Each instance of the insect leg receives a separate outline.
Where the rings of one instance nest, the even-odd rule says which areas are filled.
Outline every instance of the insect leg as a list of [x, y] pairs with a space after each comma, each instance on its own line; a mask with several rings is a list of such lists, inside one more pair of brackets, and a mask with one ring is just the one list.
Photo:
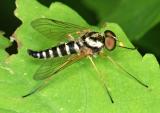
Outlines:
[[98, 69], [90, 56], [88, 56], [88, 57], [91, 62], [99, 77], [103, 86], [105, 89], [112, 103], [114, 103], [113, 99], [109, 90], [106, 83], [105, 84], [104, 76], [102, 76], [102, 75]]
[[28, 97], [29, 96], [42, 89], [48, 84], [48, 83], [47, 79], [46, 81], [44, 81], [37, 87], [31, 91], [27, 94], [22, 96], [22, 98]]
[[[49, 82], [49, 80], [52, 78], [50, 77], [46, 78], [44, 81], [43, 80], [41, 84], [27, 94], [21, 97], [23, 97], [24, 98], [29, 96], [44, 88]], [[54, 74], [58, 73], [61, 69], [71, 61], [73, 60], [68, 60], [62, 64], [55, 70], [53, 74]]]
[[[51, 78], [51, 77], [47, 78], [46, 80], [42, 81], [42, 83], [37, 87], [31, 91], [27, 94], [21, 97], [23, 98], [27, 97], [31, 95], [44, 88], [48, 83]], [[53, 74], [55, 74], [59, 72], [62, 68], [70, 62], [73, 60], [71, 59], [72, 60], [68, 60], [62, 64], [56, 69], [58, 70], [55, 70]]]
[[[59, 67], [55, 69], [52, 68], [50, 69], [53, 69], [51, 74], [50, 72], [49, 74], [51, 75], [46, 77], [48, 78], [45, 78], [44, 82], [43, 80], [41, 84], [39, 84], [39, 86], [34, 89], [27, 94], [21, 97], [23, 98], [27, 97], [33, 94], [42, 89], [47, 85], [48, 85], [49, 81], [53, 75], [54, 75], [63, 69], [64, 69], [70, 65], [71, 65], [75, 62], [78, 61], [86, 56], [85, 54], [80, 54], [82, 55], [77, 55], [71, 56], [63, 63], [58, 66]], [[50, 71], [51, 71], [51, 70], [47, 70]], [[43, 79], [38, 79], [41, 80]]]
[[137, 81], [138, 83], [147, 88], [148, 88], [148, 85], [147, 85], [134, 76], [131, 74], [126, 70], [119, 64], [113, 60], [110, 56], [107, 56], [108, 59], [115, 65], [119, 68], [123, 70], [125, 72], [131, 77]]
[[67, 37], [69, 41], [74, 41], [75, 40], [73, 36], [70, 34], [68, 34]]

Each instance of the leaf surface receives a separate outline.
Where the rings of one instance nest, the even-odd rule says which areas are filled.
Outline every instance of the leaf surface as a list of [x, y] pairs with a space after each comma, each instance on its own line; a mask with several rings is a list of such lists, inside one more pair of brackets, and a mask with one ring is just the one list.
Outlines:
[[[37, 81], [33, 81], [33, 75], [41, 63], [45, 62], [45, 61], [33, 59], [28, 56], [26, 50], [27, 48], [42, 49], [50, 47], [56, 42], [48, 40], [42, 35], [36, 32], [30, 25], [31, 21], [37, 18], [44, 17], [51, 18], [63, 21], [70, 22], [80, 25], [87, 25], [87, 23], [74, 11], [65, 5], [58, 2], [52, 4], [49, 9], [43, 6], [34, 0], [29, 0], [25, 1], [17, 0], [16, 2], [17, 8], [15, 13], [17, 17], [21, 19], [22, 25], [16, 30], [15, 34], [17, 39], [19, 43], [19, 50], [18, 54], [11, 56], [2, 62], [0, 64], [0, 105], [3, 110], [8, 110], [8, 112], [37, 113], [104, 113], [108, 112], [117, 113], [150, 113], [152, 112], [157, 113], [159, 112], [158, 108], [160, 104], [160, 99], [159, 95], [160, 91], [159, 84], [160, 74], [159, 65], [153, 55], [148, 54], [143, 57], [135, 50], [133, 51], [120, 48], [116, 48], [113, 52], [107, 52], [107, 54], [113, 58], [116, 62], [120, 64], [129, 72], [141, 80], [149, 86], [149, 88], [145, 88], [139, 84], [130, 77], [124, 72], [120, 69], [119, 69], [106, 59], [99, 56], [93, 59], [101, 72], [105, 76], [110, 91], [115, 102], [116, 103], [112, 104], [101, 84], [98, 79], [97, 75], [90, 62], [87, 58], [83, 59], [83, 60], [72, 65], [66, 69], [57, 74], [44, 89], [38, 92], [33, 95], [26, 98], [22, 98], [21, 96], [24, 95], [37, 85]], [[132, 47], [132, 45], [127, 38], [125, 34], [120, 27], [116, 24], [112, 23], [108, 23], [106, 27], [100, 28], [102, 29], [94, 28], [103, 32], [104, 30], [109, 29], [113, 31], [121, 41], [123, 41], [126, 46]]]

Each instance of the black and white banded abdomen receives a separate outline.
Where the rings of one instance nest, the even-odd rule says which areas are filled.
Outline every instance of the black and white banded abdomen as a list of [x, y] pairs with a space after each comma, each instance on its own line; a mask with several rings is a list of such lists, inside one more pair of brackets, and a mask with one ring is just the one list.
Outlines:
[[53, 47], [52, 48], [40, 51], [35, 51], [28, 49], [28, 54], [33, 57], [36, 58], [43, 59], [57, 57], [61, 57], [66, 55], [70, 55], [73, 54], [78, 53], [80, 52], [80, 48], [81, 48], [83, 44], [80, 42], [71, 41], [67, 43], [66, 43]]

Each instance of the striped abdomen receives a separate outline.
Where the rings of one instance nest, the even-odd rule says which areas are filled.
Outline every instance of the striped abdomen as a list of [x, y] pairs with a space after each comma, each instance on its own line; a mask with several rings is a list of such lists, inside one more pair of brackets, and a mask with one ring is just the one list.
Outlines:
[[34, 57], [35, 58], [46, 59], [46, 58], [61, 57], [67, 55], [78, 53], [79, 53], [81, 46], [82, 48], [83, 43], [79, 42], [70, 41], [70, 42], [56, 46], [57, 47], [52, 47], [52, 48], [40, 51], [34, 51], [29, 49], [28, 52], [28, 54]]

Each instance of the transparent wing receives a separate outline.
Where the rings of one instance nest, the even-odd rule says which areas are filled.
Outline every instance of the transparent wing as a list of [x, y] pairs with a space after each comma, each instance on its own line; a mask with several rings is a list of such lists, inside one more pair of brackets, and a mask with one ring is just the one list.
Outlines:
[[50, 77], [54, 75], [60, 71], [64, 69], [75, 62], [83, 58], [84, 57], [86, 56], [82, 54], [83, 55], [75, 55], [62, 57], [58, 57], [47, 61], [44, 63], [39, 67], [34, 75], [34, 79], [37, 80], [42, 80]]
[[65, 35], [74, 33], [78, 31], [82, 31], [88, 29], [89, 29], [89, 25], [85, 27], [69, 23], [56, 20], [49, 19], [45, 18], [41, 18], [37, 19], [31, 22], [32, 27], [36, 30], [43, 35], [48, 38], [54, 38], [55, 41], [60, 41], [62, 39], [63, 42], [64, 38]]

